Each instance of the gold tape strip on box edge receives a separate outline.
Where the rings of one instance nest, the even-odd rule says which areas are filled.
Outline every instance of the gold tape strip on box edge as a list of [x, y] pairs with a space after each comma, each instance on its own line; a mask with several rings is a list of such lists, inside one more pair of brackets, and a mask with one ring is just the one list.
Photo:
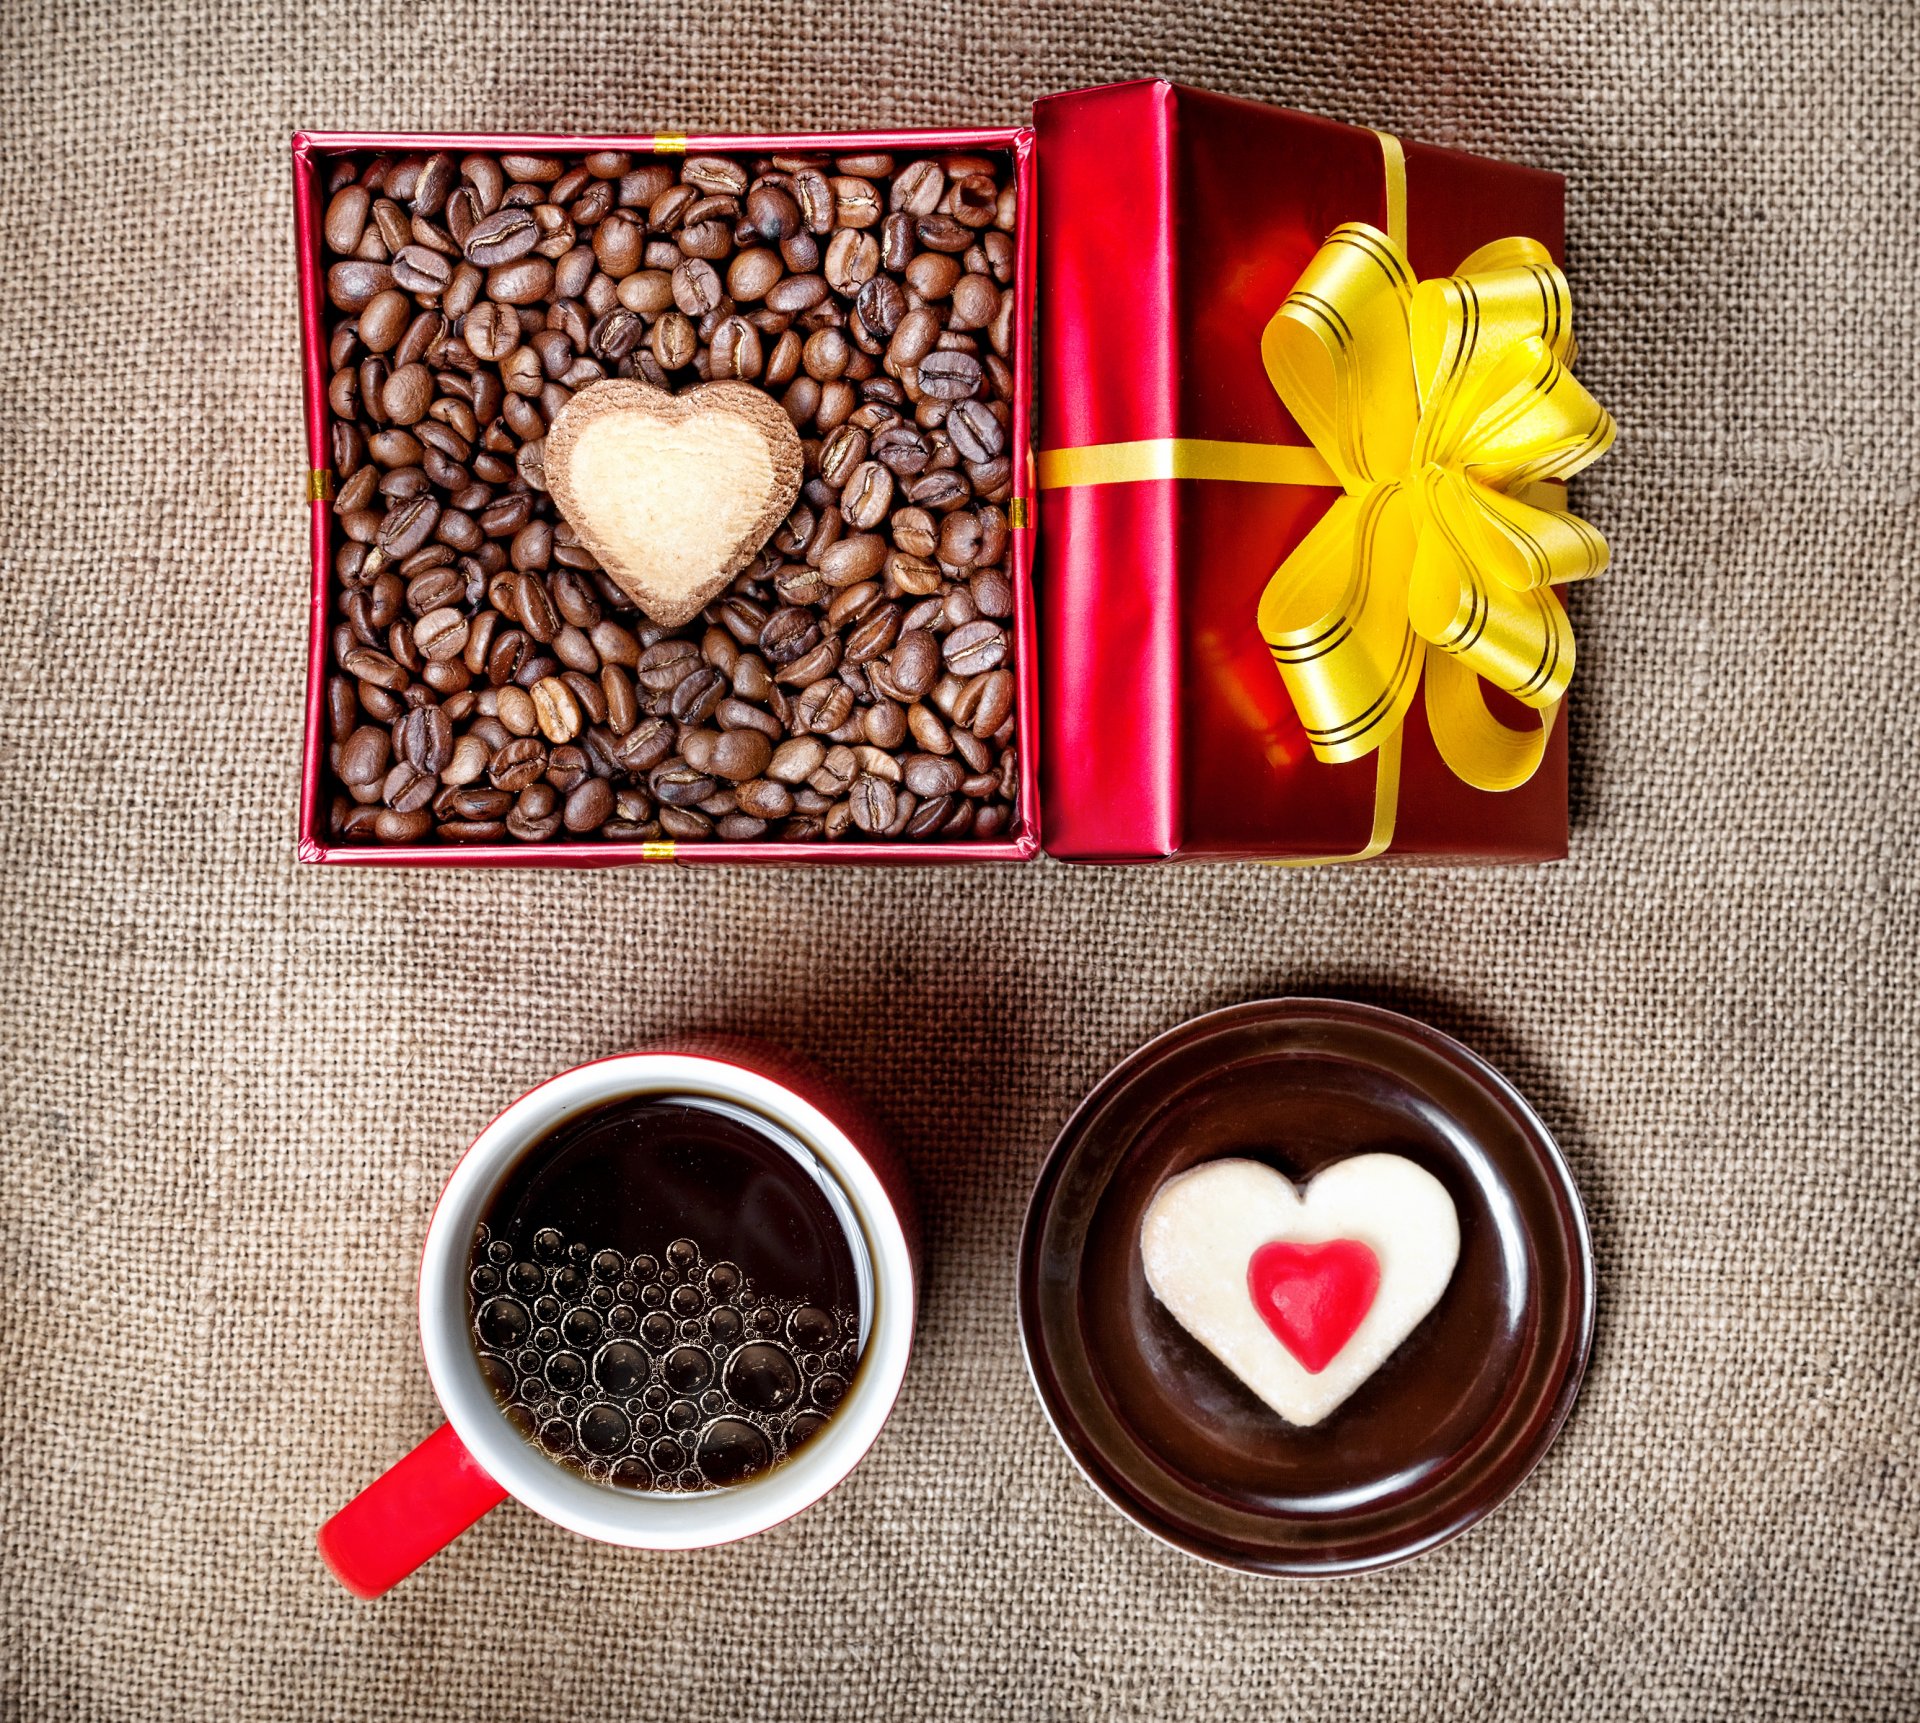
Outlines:
[[687, 135], [683, 132], [663, 132], [652, 135], [652, 149], [654, 154], [685, 154], [688, 147]]
[[674, 840], [650, 840], [642, 843], [641, 849], [643, 861], [671, 861], [675, 857], [677, 845]]
[[309, 469], [306, 485], [306, 501], [310, 503], [329, 501], [333, 495], [333, 474], [329, 468]]

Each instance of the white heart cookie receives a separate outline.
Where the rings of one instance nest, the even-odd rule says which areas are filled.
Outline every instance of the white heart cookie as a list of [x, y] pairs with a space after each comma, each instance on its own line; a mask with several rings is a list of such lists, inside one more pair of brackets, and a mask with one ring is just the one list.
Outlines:
[[550, 426], [542, 451], [544, 481], [566, 519], [603, 568], [651, 619], [672, 628], [691, 620], [754, 558], [796, 503], [805, 461], [796, 428], [776, 401], [752, 385], [732, 381], [700, 385], [677, 395], [625, 378], [592, 383], [574, 395]]
[[[1317, 1174], [1303, 1191], [1261, 1162], [1235, 1158], [1207, 1162], [1171, 1179], [1157, 1191], [1142, 1220], [1140, 1246], [1148, 1285], [1176, 1320], [1280, 1417], [1299, 1427], [1319, 1424], [1359, 1388], [1432, 1310], [1450, 1281], [1460, 1251], [1456, 1206], [1436, 1178], [1404, 1157], [1375, 1152], [1337, 1162]], [[1369, 1281], [1368, 1252], [1377, 1266], [1377, 1287]], [[1309, 1369], [1317, 1355], [1316, 1338], [1330, 1355]], [[1270, 1301], [1264, 1315], [1255, 1295]]]

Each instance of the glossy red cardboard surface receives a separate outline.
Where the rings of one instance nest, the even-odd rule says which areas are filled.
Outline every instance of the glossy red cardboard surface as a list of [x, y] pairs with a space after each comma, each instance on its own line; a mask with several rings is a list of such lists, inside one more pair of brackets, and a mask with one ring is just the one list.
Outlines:
[[[1050, 854], [1076, 860], [1326, 856], [1360, 851], [1372, 828], [1374, 761], [1328, 765], [1314, 759], [1254, 620], [1265, 582], [1338, 494], [1331, 489], [1180, 479], [1053, 489], [1041, 494], [1042, 789]], [[1387, 225], [1381, 144], [1374, 132], [1156, 81], [1046, 97], [1034, 109], [1043, 172], [1038, 215], [1041, 449], [1174, 437], [1291, 444], [1307, 441], [1274, 394], [1259, 356], [1261, 332], [1327, 234], [1345, 220]], [[1521, 861], [1563, 856], [1567, 834], [1564, 718], [1530, 784], [1498, 796], [1466, 788], [1438, 761], [1417, 700], [1407, 724], [1396, 835], [1387, 856]], [[1556, 175], [1406, 143], [1409, 256], [1421, 276], [1447, 274], [1476, 246], [1515, 232], [1562, 253], [1563, 185]]]
[[[1032, 577], [1034, 535], [1029, 525], [1014, 529], [1008, 569], [1015, 591], [1016, 742], [1020, 776], [1017, 823], [1006, 837], [990, 841], [785, 843], [552, 841], [538, 844], [343, 844], [328, 839], [326, 688], [334, 522], [330, 500], [316, 497], [309, 481], [311, 576], [309, 665], [298, 833], [298, 856], [305, 862], [374, 866], [532, 867], [597, 868], [647, 862], [849, 863], [898, 864], [1027, 860], [1039, 851], [1041, 808], [1037, 771], [1039, 686]], [[670, 150], [656, 151], [659, 135], [295, 133], [292, 147], [309, 467], [316, 474], [329, 466], [324, 274], [319, 235], [328, 157], [355, 151], [505, 150], [564, 153], [619, 149], [642, 155], [891, 150], [1001, 151], [1012, 155], [1018, 193], [1013, 426], [1014, 516], [1031, 520], [1030, 490], [1033, 365], [1035, 151], [1030, 128], [998, 128], [837, 133], [673, 134]]]

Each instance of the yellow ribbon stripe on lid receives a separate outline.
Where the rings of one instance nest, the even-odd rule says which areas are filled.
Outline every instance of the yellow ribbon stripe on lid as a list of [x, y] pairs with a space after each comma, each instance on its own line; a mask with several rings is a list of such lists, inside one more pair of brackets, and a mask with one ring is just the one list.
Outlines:
[[1039, 453], [1037, 469], [1040, 488], [1063, 488], [1154, 480], [1193, 478], [1277, 485], [1334, 485], [1337, 481], [1324, 459], [1311, 447], [1182, 438], [1164, 438], [1046, 450]]

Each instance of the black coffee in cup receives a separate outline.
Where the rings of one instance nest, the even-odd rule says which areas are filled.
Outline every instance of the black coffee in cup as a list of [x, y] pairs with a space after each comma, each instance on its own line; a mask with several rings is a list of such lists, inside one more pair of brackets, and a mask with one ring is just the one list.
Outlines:
[[862, 1236], [841, 1190], [800, 1141], [731, 1102], [657, 1095], [611, 1101], [568, 1120], [528, 1148], [505, 1177], [476, 1230], [469, 1273], [470, 1330], [483, 1370], [510, 1423], [555, 1462], [611, 1487], [697, 1492], [744, 1483], [791, 1456], [823, 1427], [850, 1387], [862, 1350], [871, 1276]]

